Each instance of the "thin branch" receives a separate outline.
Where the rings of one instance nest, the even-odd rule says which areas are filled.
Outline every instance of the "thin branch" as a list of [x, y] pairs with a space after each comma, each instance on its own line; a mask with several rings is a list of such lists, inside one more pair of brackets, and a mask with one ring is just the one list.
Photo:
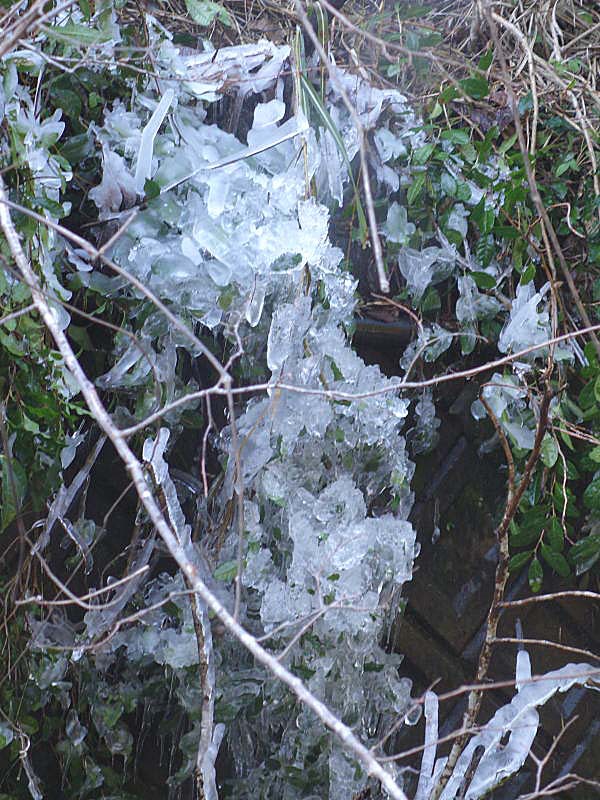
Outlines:
[[590, 599], [597, 601], [600, 600], [600, 593], [586, 590], [567, 590], [543, 595], [536, 595], [521, 599], [509, 601], [504, 601], [500, 604], [504, 607], [514, 607], [521, 606], [532, 603], [544, 602], [557, 600], [569, 597], [576, 597]]
[[389, 385], [369, 392], [344, 392], [336, 390], [313, 388], [291, 384], [279, 381], [256, 384], [245, 387], [232, 387], [229, 391], [220, 385], [188, 394], [173, 401], [135, 425], [120, 430], [121, 434], [127, 438], [155, 422], [167, 413], [189, 402], [194, 402], [211, 395], [224, 396], [230, 391], [232, 395], [255, 394], [259, 392], [271, 393], [281, 390], [286, 390], [294, 393], [321, 397], [331, 400], [345, 400], [352, 401], [368, 399], [404, 390], [419, 390], [458, 380], [468, 379], [520, 360], [534, 352], [582, 336], [600, 331], [600, 323], [592, 326], [561, 334], [503, 357], [466, 370], [443, 374], [421, 381], [390, 381]]
[[528, 645], [548, 647], [586, 657], [595, 660], [600, 661], [600, 656], [586, 649], [566, 645], [548, 640], [540, 639], [512, 637], [496, 637], [494, 643], [506, 643]]
[[[540, 407], [538, 422], [534, 444], [524, 469], [520, 483], [512, 495], [508, 497], [503, 517], [496, 531], [496, 536], [499, 546], [499, 555], [495, 578], [494, 593], [487, 620], [485, 638], [478, 661], [476, 682], [482, 684], [487, 675], [491, 659], [493, 645], [496, 640], [496, 632], [502, 609], [502, 603], [509, 574], [508, 570], [509, 556], [508, 532], [510, 523], [528, 486], [535, 467], [539, 458], [542, 441], [547, 428], [549, 409], [552, 393], [547, 385]], [[454, 743], [443, 771], [431, 796], [431, 800], [438, 800], [449, 780], [468, 739], [469, 733], [463, 733]], [[483, 696], [481, 689], [476, 689], [469, 694], [467, 706], [463, 719], [462, 730], [467, 731], [473, 727], [480, 709]]]

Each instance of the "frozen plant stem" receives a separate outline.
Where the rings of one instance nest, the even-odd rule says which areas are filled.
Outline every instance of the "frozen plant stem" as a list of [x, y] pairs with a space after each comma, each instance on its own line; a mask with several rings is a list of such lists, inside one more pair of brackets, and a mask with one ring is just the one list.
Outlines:
[[388, 772], [356, 737], [350, 728], [332, 713], [327, 706], [314, 696], [301, 680], [289, 671], [257, 642], [256, 638], [247, 632], [206, 586], [162, 513], [145, 477], [141, 463], [129, 447], [122, 432], [117, 429], [101, 401], [94, 386], [86, 376], [44, 295], [39, 280], [26, 257], [9, 213], [4, 183], [0, 175], [0, 225], [21, 276], [31, 291], [33, 301], [75, 380], [95, 421], [111, 441], [132, 479], [141, 502], [155, 527], [188, 583], [207, 606], [211, 608], [227, 630], [231, 632], [255, 658], [262, 665], [293, 692], [301, 703], [311, 710], [329, 730], [333, 732], [347, 749], [362, 765], [368, 774], [379, 781], [392, 800], [407, 800], [406, 795]]
[[365, 202], [373, 252], [380, 289], [383, 294], [388, 294], [390, 290], [389, 282], [386, 274], [380, 237], [377, 228], [377, 223], [372, 195], [365, 140], [365, 131], [357, 112], [342, 85], [338, 85], [330, 68], [329, 58], [306, 13], [302, 0], [296, 0], [296, 11], [323, 64], [327, 69], [331, 80], [342, 99], [354, 123], [358, 137], [362, 179]]

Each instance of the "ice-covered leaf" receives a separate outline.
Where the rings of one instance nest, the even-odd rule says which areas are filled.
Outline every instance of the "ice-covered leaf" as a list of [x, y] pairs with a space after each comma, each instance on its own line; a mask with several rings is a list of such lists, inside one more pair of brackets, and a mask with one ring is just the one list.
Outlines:
[[415, 224], [408, 222], [406, 208], [397, 202], [393, 202], [388, 209], [387, 220], [383, 227], [382, 231], [388, 240], [399, 244], [406, 245], [416, 230]]
[[103, 151], [103, 175], [101, 183], [96, 187], [90, 190], [89, 195], [98, 208], [102, 216], [119, 211], [122, 207], [127, 208], [132, 206], [136, 199], [136, 184], [134, 178], [127, 169], [124, 159], [117, 153], [112, 151], [105, 147]]

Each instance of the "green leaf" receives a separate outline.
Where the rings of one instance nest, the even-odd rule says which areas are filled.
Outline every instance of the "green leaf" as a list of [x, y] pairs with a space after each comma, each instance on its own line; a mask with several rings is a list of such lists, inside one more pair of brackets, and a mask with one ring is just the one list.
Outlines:
[[0, 513], [0, 531], [5, 529], [8, 525], [17, 515], [20, 511], [27, 491], [27, 475], [22, 465], [14, 458], [11, 459], [10, 466], [12, 473], [12, 481], [10, 476], [8, 459], [6, 455], [0, 455], [1, 473], [1, 495], [2, 507]]
[[529, 547], [531, 545], [536, 544], [539, 538], [539, 531], [530, 530], [525, 530], [519, 529], [511, 534], [509, 538], [511, 548]]
[[212, 576], [217, 580], [224, 582], [230, 582], [236, 577], [238, 565], [236, 560], [231, 560], [225, 562], [217, 567]]
[[537, 557], [534, 557], [529, 567], [528, 574], [529, 585], [532, 592], [537, 593], [541, 588], [543, 580], [543, 569]]
[[200, 26], [207, 27], [211, 25], [215, 19], [226, 25], [231, 26], [232, 22], [230, 15], [224, 7], [218, 2], [211, 0], [185, 0], [185, 4], [188, 12], [193, 20]]
[[160, 195], [160, 187], [158, 183], [150, 179], [147, 179], [144, 184], [144, 197], [145, 201], [149, 201]]
[[42, 26], [43, 31], [51, 38], [67, 43], [73, 46], [82, 46], [87, 47], [108, 42], [113, 38], [111, 32], [107, 30], [102, 31], [79, 23], [70, 22], [60, 26]]
[[489, 93], [489, 85], [486, 79], [482, 76], [473, 76], [460, 81], [460, 85], [467, 95], [475, 99], [481, 99], [487, 97]]
[[592, 480], [585, 490], [583, 496], [583, 500], [585, 507], [591, 510], [600, 510], [600, 476]]
[[451, 102], [460, 96], [460, 94], [458, 90], [455, 86], [451, 85], [441, 92], [439, 96], [439, 103], [445, 104]]
[[596, 463], [600, 463], [600, 446], [596, 446], [588, 454], [590, 459]]
[[[593, 389], [594, 397], [597, 403], [600, 403], [600, 375], [598, 375], [598, 376], [594, 382], [593, 386], [594, 388]], [[587, 406], [581, 406], [584, 408]]]
[[407, 201], [409, 206], [413, 206], [419, 197], [426, 181], [426, 177], [425, 173], [418, 173], [413, 177], [413, 181], [410, 186], [407, 193]]
[[483, 71], [487, 70], [491, 66], [493, 59], [494, 55], [494, 51], [491, 46], [486, 53], [480, 58], [478, 64], [478, 68]]
[[79, 119], [82, 111], [82, 104], [80, 96], [72, 90], [60, 87], [54, 90], [52, 99], [55, 104], [60, 107], [65, 115], [75, 122]]
[[469, 274], [473, 279], [478, 288], [483, 289], [491, 289], [495, 288], [496, 284], [496, 279], [491, 275], [485, 272], [475, 271]]
[[546, 433], [543, 438], [540, 450], [540, 456], [544, 465], [549, 468], [553, 467], [557, 461], [559, 452], [558, 445], [554, 437], [550, 434]]
[[535, 278], [536, 272], [536, 268], [534, 264], [529, 264], [524, 270], [521, 274], [520, 280], [520, 284], [524, 285], [531, 282]]
[[431, 156], [435, 148], [435, 143], [430, 143], [428, 144], [416, 149], [412, 153], [412, 161], [415, 165], [419, 166], [423, 166], [427, 162]]
[[556, 552], [562, 551], [564, 547], [564, 531], [562, 525], [557, 517], [552, 517], [550, 520], [545, 533], [544, 540], [551, 549]]
[[447, 141], [457, 144], [464, 145], [468, 143], [470, 139], [469, 135], [466, 131], [462, 130], [451, 129], [449, 130], [445, 130], [441, 132], [441, 138]]
[[13, 741], [14, 735], [13, 729], [8, 725], [4, 723], [0, 722], [0, 750], [6, 747]]
[[502, 142], [499, 148], [499, 152], [504, 155], [513, 147], [517, 140], [517, 133], [515, 133]]
[[532, 556], [532, 551], [527, 551], [518, 553], [511, 557], [509, 564], [509, 572], [513, 573], [519, 571], [529, 560]]
[[566, 560], [562, 554], [555, 551], [543, 543], [541, 544], [541, 553], [543, 558], [554, 571], [562, 577], [568, 577], [571, 572], [570, 568]]
[[582, 564], [600, 556], [600, 534], [591, 534], [580, 540], [570, 548], [569, 555], [569, 559], [575, 564]]

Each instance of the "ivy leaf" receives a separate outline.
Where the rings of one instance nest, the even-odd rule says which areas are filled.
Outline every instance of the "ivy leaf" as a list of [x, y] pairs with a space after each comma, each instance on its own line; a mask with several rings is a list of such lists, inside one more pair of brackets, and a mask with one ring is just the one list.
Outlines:
[[478, 68], [483, 71], [487, 70], [491, 65], [493, 60], [494, 54], [494, 49], [490, 46], [488, 50], [479, 60], [478, 64]]
[[455, 144], [465, 145], [469, 143], [469, 135], [466, 131], [462, 130], [451, 129], [451, 130], [443, 130], [440, 136], [443, 140], [449, 141]]
[[2, 506], [0, 514], [0, 531], [5, 529], [8, 525], [17, 515], [21, 509], [27, 490], [27, 475], [22, 465], [15, 458], [11, 458], [10, 465], [12, 469], [12, 481], [10, 476], [8, 459], [6, 455], [0, 455], [1, 473], [1, 494]]
[[412, 160], [415, 165], [422, 166], [428, 161], [432, 154], [436, 144], [430, 143], [414, 150], [412, 154]]
[[520, 279], [520, 284], [524, 285], [531, 282], [534, 278], [536, 273], [536, 268], [534, 264], [529, 264], [524, 270], [521, 274]]
[[160, 188], [159, 184], [155, 180], [147, 179], [144, 184], [144, 197], [145, 201], [149, 201], [160, 195]]
[[9, 745], [12, 741], [14, 737], [14, 733], [11, 727], [4, 723], [0, 723], [0, 749], [2, 749]]
[[591, 510], [600, 510], [600, 476], [595, 478], [594, 478], [584, 491], [583, 498], [584, 505]]
[[537, 593], [541, 588], [543, 580], [543, 569], [540, 562], [537, 557], [534, 557], [529, 567], [528, 576], [529, 585], [532, 592]]
[[496, 284], [496, 279], [491, 275], [485, 272], [475, 271], [470, 274], [478, 288], [483, 289], [491, 289], [495, 288]]
[[511, 557], [509, 564], [509, 572], [513, 573], [519, 571], [529, 560], [532, 556], [532, 551], [526, 551], [524, 552], [518, 553]]
[[107, 42], [111, 40], [112, 36], [111, 32], [107, 30], [103, 31], [78, 23], [71, 22], [60, 26], [43, 26], [43, 30], [50, 38], [62, 41], [73, 46], [83, 46], [87, 47]]
[[489, 93], [489, 85], [486, 79], [481, 76], [473, 76], [460, 81], [461, 88], [471, 97], [475, 99], [481, 99], [487, 97]]
[[552, 517], [549, 522], [544, 539], [550, 548], [555, 552], [559, 552], [563, 550], [564, 544], [564, 533], [563, 528], [558, 518]]
[[425, 173], [419, 173], [413, 177], [413, 181], [410, 186], [407, 193], [407, 201], [409, 206], [414, 205], [420, 194], [425, 184], [426, 178]]
[[559, 452], [557, 443], [554, 437], [550, 434], [546, 433], [543, 438], [540, 450], [540, 456], [544, 465], [549, 468], [553, 467], [557, 461]]
[[225, 8], [219, 3], [212, 0], [185, 0], [187, 10], [193, 20], [200, 26], [207, 27], [211, 25], [215, 19], [228, 26], [232, 25], [231, 17]]
[[566, 560], [562, 554], [556, 552], [542, 542], [541, 549], [541, 553], [543, 558], [554, 571], [562, 577], [568, 577], [571, 572], [570, 568]]

